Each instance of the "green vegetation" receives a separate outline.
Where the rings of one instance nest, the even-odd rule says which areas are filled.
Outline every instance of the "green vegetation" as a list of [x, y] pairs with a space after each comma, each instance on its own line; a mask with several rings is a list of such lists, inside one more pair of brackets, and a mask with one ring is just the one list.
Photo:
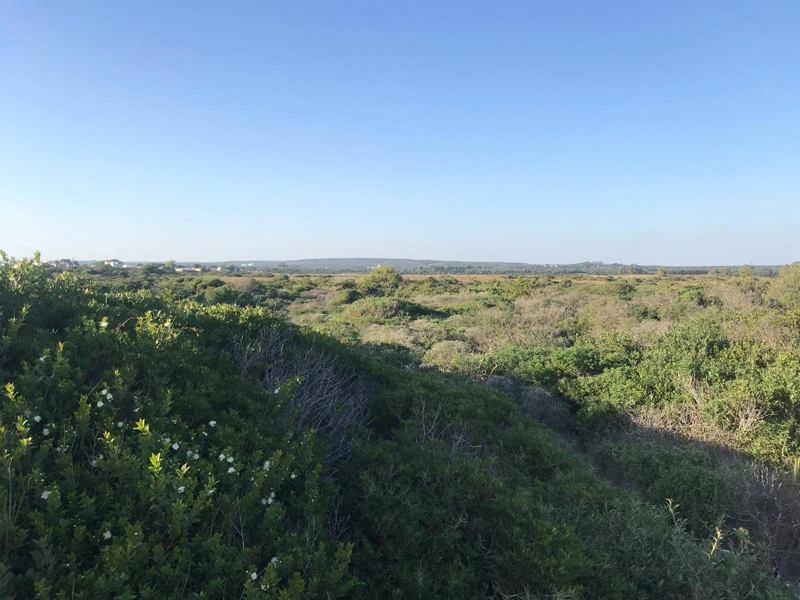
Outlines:
[[397, 273], [395, 269], [389, 266], [379, 266], [368, 275], [359, 280], [358, 285], [358, 289], [364, 296], [391, 296], [398, 289], [402, 281], [402, 277]]
[[543, 598], [791, 598], [798, 571], [797, 428], [800, 421], [800, 317], [792, 268], [771, 283], [752, 276], [683, 280], [674, 275], [646, 278], [540, 277], [408, 280], [385, 268], [355, 282], [328, 277], [227, 277], [158, 272], [136, 274], [51, 272], [34, 261], [6, 258], [0, 269], [0, 381], [5, 387], [0, 423], [4, 476], [0, 481], [0, 596], [12, 598]]

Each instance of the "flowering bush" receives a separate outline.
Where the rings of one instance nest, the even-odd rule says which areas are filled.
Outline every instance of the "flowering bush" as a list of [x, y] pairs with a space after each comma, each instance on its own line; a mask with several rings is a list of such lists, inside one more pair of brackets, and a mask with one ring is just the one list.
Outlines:
[[344, 597], [356, 582], [347, 570], [351, 547], [329, 541], [326, 512], [329, 504], [312, 433], [282, 416], [292, 397], [292, 383], [271, 393], [239, 376], [213, 342], [232, 327], [276, 327], [274, 319], [264, 311], [166, 302], [145, 292], [99, 295], [68, 275], [47, 277], [34, 261], [8, 261], [0, 269], [0, 377], [6, 382], [0, 420], [4, 509], [0, 515], [0, 597], [140, 598], [213, 597], [280, 598]]

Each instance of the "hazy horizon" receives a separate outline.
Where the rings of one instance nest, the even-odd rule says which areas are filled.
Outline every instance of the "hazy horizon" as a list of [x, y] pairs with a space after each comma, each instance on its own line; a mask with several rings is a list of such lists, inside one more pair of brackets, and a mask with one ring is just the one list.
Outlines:
[[[570, 263], [551, 263], [543, 262], [475, 260], [455, 260], [436, 258], [413, 259], [406, 257], [316, 257], [278, 259], [272, 258], [250, 258], [227, 260], [203, 260], [163, 258], [143, 260], [115, 256], [111, 257], [50, 257], [42, 256], [42, 262], [55, 262], [59, 260], [71, 260], [86, 264], [112, 260], [118, 260], [124, 264], [136, 265], [145, 264], [162, 264], [172, 260], [179, 265], [235, 265], [252, 263], [256, 266], [284, 263], [290, 266], [302, 263], [329, 261], [361, 261], [379, 264], [381, 260], [388, 264], [394, 262], [403, 263], [407, 262], [420, 263], [465, 264], [480, 265], [495, 264], [500, 265], [565, 266], [596, 263], [607, 265], [635, 265], [643, 267], [687, 268], [722, 267], [736, 267], [746, 265], [757, 267], [780, 267], [790, 263], [715, 263], [677, 264], [609, 261], [581, 260]], [[20, 259], [31, 255], [19, 255], [13, 258]]]
[[219, 5], [205, 2], [82, 4], [4, 2], [0, 25], [1, 115], [4, 127], [0, 142], [0, 249], [21, 257], [40, 249], [46, 259], [83, 257], [87, 260], [133, 257], [138, 261], [249, 262], [271, 256], [394, 256], [431, 260], [571, 264], [589, 260], [650, 265], [781, 265], [800, 259], [800, 37], [800, 3], [785, 0], [761, 4], [682, 1], [656, 5], [631, 1], [581, 2], [557, 3], [408, 3], [384, 6], [365, 2]]

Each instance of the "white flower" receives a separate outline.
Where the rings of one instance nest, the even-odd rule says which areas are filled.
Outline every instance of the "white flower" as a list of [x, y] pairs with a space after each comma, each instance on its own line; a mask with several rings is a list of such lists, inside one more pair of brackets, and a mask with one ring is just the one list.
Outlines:
[[109, 392], [110, 393], [106, 394], [106, 398], [107, 400], [111, 400], [113, 399], [113, 395]]
[[112, 534], [110, 531], [106, 531], [105, 533], [104, 531], [103, 537], [106, 541], [107, 540], [112, 538]]
[[196, 453], [193, 456], [194, 461], [199, 459], [199, 455], [200, 454]]
[[187, 457], [191, 457], [192, 456], [192, 452], [191, 450], [187, 450], [186, 455]]
[[108, 326], [108, 322], [106, 318], [103, 318], [99, 324], [101, 328], [105, 328]]
[[181, 486], [176, 490], [180, 493], [183, 493], [185, 489], [185, 486]]
[[41, 417], [38, 415], [37, 415], [33, 417], [33, 420], [37, 423], [39, 423], [41, 421]]
[[164, 437], [164, 442], [165, 440], [167, 444], [171, 443], [171, 439], [170, 437], [166, 437], [165, 439]]
[[208, 433], [204, 431], [202, 433], [206, 438], [208, 435]]
[[92, 459], [90, 462], [90, 464], [94, 467], [98, 466], [96, 465], [98, 464], [96, 459]]
[[123, 423], [122, 421], [118, 421], [117, 423], [117, 427], [120, 428], [122, 428], [124, 424]]
[[44, 428], [42, 432], [44, 436], [48, 436], [50, 432], [51, 431], [47, 428]]
[[140, 411], [140, 407], [136, 407], [138, 408], [135, 408], [133, 412], [136, 413], [138, 413]]
[[263, 469], [265, 471], [269, 471], [269, 470], [271, 466], [271, 462], [268, 460], [264, 462]]
[[294, 473], [291, 474], [291, 479], [294, 479], [298, 476]]
[[172, 445], [173, 450], [178, 450], [179, 448], [179, 444], [180, 443], [176, 442]]
[[277, 565], [279, 561], [277, 557], [273, 557], [270, 562], [275, 565]]
[[277, 387], [274, 391], [274, 394], [278, 394], [280, 391], [279, 387], [278, 389]]
[[39, 360], [40, 362], [44, 362], [46, 360], [46, 356], [41, 356]]
[[109, 390], [106, 388], [105, 388], [99, 393], [104, 396], [109, 393]]
[[261, 502], [262, 505], [266, 505], [267, 503], [267, 499], [262, 497]]
[[221, 461], [225, 460], [226, 457], [224, 453], [220, 453], [218, 458], [219, 458], [220, 462]]
[[100, 408], [103, 406], [104, 406], [104, 404], [102, 400], [99, 400], [96, 404], [97, 407]]
[[226, 472], [230, 473], [234, 473], [235, 471], [234, 467], [229, 467], [228, 471]]
[[47, 500], [51, 494], [52, 493], [48, 490], [46, 490], [41, 493], [41, 498], [45, 500]]
[[209, 426], [214, 427], [216, 426], [217, 422], [214, 420], [210, 421], [209, 422]]
[[275, 494], [274, 492], [271, 492], [266, 502], [266, 504], [270, 505], [274, 502]]
[[227, 457], [227, 462], [230, 463], [234, 462], [234, 458], [232, 456], [228, 456], [230, 457]]
[[257, 578], [257, 574], [256, 572], [252, 572], [250, 575], [251, 580], [255, 581]]

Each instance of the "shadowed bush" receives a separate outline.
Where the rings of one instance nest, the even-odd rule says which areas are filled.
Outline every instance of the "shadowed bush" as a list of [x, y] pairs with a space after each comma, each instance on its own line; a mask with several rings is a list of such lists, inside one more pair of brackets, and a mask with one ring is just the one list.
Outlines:
[[362, 297], [361, 293], [354, 289], [341, 289], [334, 294], [329, 301], [329, 304], [336, 306], [351, 304]]

